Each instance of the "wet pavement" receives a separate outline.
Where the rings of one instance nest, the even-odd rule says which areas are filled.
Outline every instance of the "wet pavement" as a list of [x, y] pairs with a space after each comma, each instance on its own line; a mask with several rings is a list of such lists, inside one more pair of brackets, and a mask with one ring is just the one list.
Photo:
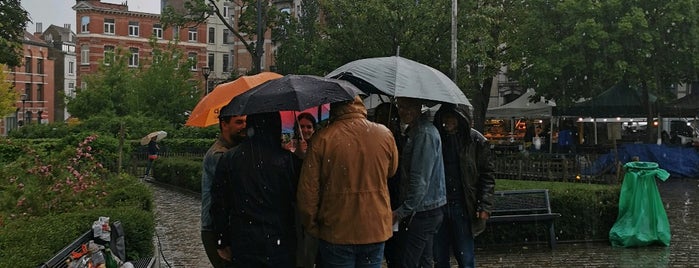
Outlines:
[[[559, 242], [554, 250], [549, 249], [546, 244], [532, 246], [506, 245], [481, 246], [476, 252], [477, 263], [479, 267], [648, 267], [699, 267], [699, 203], [695, 200], [699, 195], [699, 179], [669, 179], [665, 182], [659, 182], [658, 187], [666, 209], [671, 227], [672, 239], [669, 247], [655, 246], [636, 248], [613, 248], [606, 242], [589, 242], [577, 243]], [[201, 243], [199, 230], [200, 200], [197, 194], [158, 184], [149, 184], [153, 190], [156, 209], [156, 230], [162, 253], [160, 267], [210, 267]]]

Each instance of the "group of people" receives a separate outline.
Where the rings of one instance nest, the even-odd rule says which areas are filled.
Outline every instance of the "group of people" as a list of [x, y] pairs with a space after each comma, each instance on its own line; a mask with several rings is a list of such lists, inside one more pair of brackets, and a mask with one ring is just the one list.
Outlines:
[[367, 110], [361, 98], [356, 96], [354, 100], [330, 104], [330, 122], [318, 132], [314, 116], [303, 113], [298, 116], [295, 128], [298, 139], [291, 144], [281, 144], [281, 118], [279, 113], [269, 113], [219, 117], [220, 137], [209, 149], [203, 162], [201, 235], [208, 257], [214, 267], [381, 267], [383, 260], [390, 267], [449, 267], [452, 252], [460, 267], [475, 267], [474, 237], [484, 230], [492, 205], [494, 190], [494, 164], [486, 139], [477, 131], [472, 129], [468, 107], [443, 103], [432, 121], [426, 107], [431, 104], [420, 99], [398, 98], [395, 103], [384, 103], [376, 108], [373, 121], [369, 121]]

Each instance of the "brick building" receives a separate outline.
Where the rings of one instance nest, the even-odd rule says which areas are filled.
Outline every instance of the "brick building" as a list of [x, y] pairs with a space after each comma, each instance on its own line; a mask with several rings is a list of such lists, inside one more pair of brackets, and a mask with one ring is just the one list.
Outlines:
[[22, 66], [11, 68], [6, 71], [6, 80], [11, 82], [13, 88], [19, 93], [20, 97], [16, 102], [16, 111], [10, 115], [6, 115], [0, 124], [0, 133], [5, 136], [11, 130], [25, 124], [47, 123], [53, 121], [49, 115], [54, 109], [54, 100], [55, 94], [53, 85], [54, 67], [54, 60], [49, 57], [49, 45], [45, 42], [37, 37], [26, 31], [25, 32], [23, 42], [23, 54], [24, 60]]
[[78, 82], [81, 88], [86, 86], [81, 79], [84, 75], [96, 72], [101, 62], [105, 60], [105, 56], [119, 49], [131, 52], [131, 56], [129, 60], [129, 66], [135, 68], [143, 64], [142, 60], [151, 55], [152, 49], [149, 43], [150, 37], [156, 37], [158, 45], [164, 47], [170, 42], [178, 41], [178, 45], [188, 57], [196, 59], [197, 64], [193, 69], [194, 75], [201, 83], [201, 89], [204, 83], [198, 68], [206, 65], [206, 28], [204, 24], [191, 27], [173, 27], [165, 28], [160, 21], [160, 15], [133, 11], [129, 11], [126, 3], [122, 4], [103, 3], [99, 0], [77, 0], [73, 8], [76, 12], [76, 44], [78, 68]]
[[41, 23], [37, 23], [37, 32], [34, 36], [41, 34], [42, 39], [50, 46], [49, 51], [49, 57], [54, 60], [55, 73], [53, 82], [55, 93], [54, 105], [55, 109], [50, 115], [53, 121], [60, 122], [69, 118], [70, 116], [66, 108], [66, 101], [65, 96], [71, 97], [75, 97], [75, 90], [77, 83], [77, 65], [75, 45], [75, 34], [71, 29], [71, 24], [66, 24], [62, 27], [54, 25], [50, 25], [42, 34], [41, 31]]

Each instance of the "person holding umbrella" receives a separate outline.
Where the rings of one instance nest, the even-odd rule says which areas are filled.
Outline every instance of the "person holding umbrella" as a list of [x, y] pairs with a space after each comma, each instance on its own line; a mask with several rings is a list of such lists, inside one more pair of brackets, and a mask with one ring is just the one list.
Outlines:
[[145, 171], [144, 178], [145, 179], [147, 179], [151, 178], [150, 173], [154, 161], [158, 158], [159, 146], [157, 142], [158, 135], [153, 135], [150, 139], [147, 145], [148, 163], [148, 164]]
[[384, 126], [367, 120], [367, 111], [361, 98], [357, 95], [354, 100], [331, 103], [330, 114], [330, 124], [314, 134], [312, 143], [303, 163], [297, 196], [298, 208], [302, 223], [307, 233], [319, 239], [319, 251], [321, 267], [380, 267], [383, 259], [384, 242], [392, 235], [391, 212], [387, 181], [397, 170], [399, 156], [393, 136], [390, 130]]
[[295, 209], [294, 204], [300, 161], [295, 155], [281, 148], [281, 118], [279, 112], [268, 112], [247, 115], [247, 139], [239, 145], [223, 154], [217, 165], [212, 190], [212, 198], [211, 215], [213, 219], [213, 226], [219, 240], [220, 257], [230, 260], [234, 267], [294, 267], [296, 242], [294, 225]]
[[[219, 116], [219, 124], [220, 134], [217, 140], [210, 147], [204, 157], [202, 164], [201, 199], [202, 203], [201, 212], [201, 237], [203, 245], [210, 262], [214, 268], [227, 267], [231, 263], [220, 257], [217, 251], [217, 242], [218, 238], [213, 229], [213, 220], [210, 211], [212, 200], [211, 196], [212, 192], [212, 182], [214, 178], [217, 164], [222, 155], [230, 149], [240, 144], [246, 137], [246, 116], [232, 115]], [[225, 251], [220, 253], [229, 258], [230, 253]]]
[[400, 267], [432, 267], [433, 259], [433, 239], [443, 219], [442, 207], [446, 204], [445, 178], [441, 140], [438, 131], [429, 119], [429, 115], [426, 108], [429, 102], [421, 99], [401, 97], [397, 99], [397, 107], [401, 122], [408, 125], [406, 131], [406, 141], [403, 147], [400, 158], [401, 166], [401, 179], [399, 191], [400, 199], [400, 206], [393, 211], [393, 223], [399, 223], [399, 247], [402, 254]]

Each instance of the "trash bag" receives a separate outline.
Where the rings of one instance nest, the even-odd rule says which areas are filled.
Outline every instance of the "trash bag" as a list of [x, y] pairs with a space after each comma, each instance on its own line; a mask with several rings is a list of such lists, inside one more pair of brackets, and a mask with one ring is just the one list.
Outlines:
[[658, 164], [653, 162], [630, 162], [624, 165], [625, 173], [619, 200], [619, 210], [617, 219], [609, 233], [609, 238], [612, 246], [625, 247], [634, 247], [658, 244], [669, 246], [671, 237], [669, 222], [655, 181], [656, 177], [663, 181], [667, 180], [669, 173], [662, 169], [658, 168]]

